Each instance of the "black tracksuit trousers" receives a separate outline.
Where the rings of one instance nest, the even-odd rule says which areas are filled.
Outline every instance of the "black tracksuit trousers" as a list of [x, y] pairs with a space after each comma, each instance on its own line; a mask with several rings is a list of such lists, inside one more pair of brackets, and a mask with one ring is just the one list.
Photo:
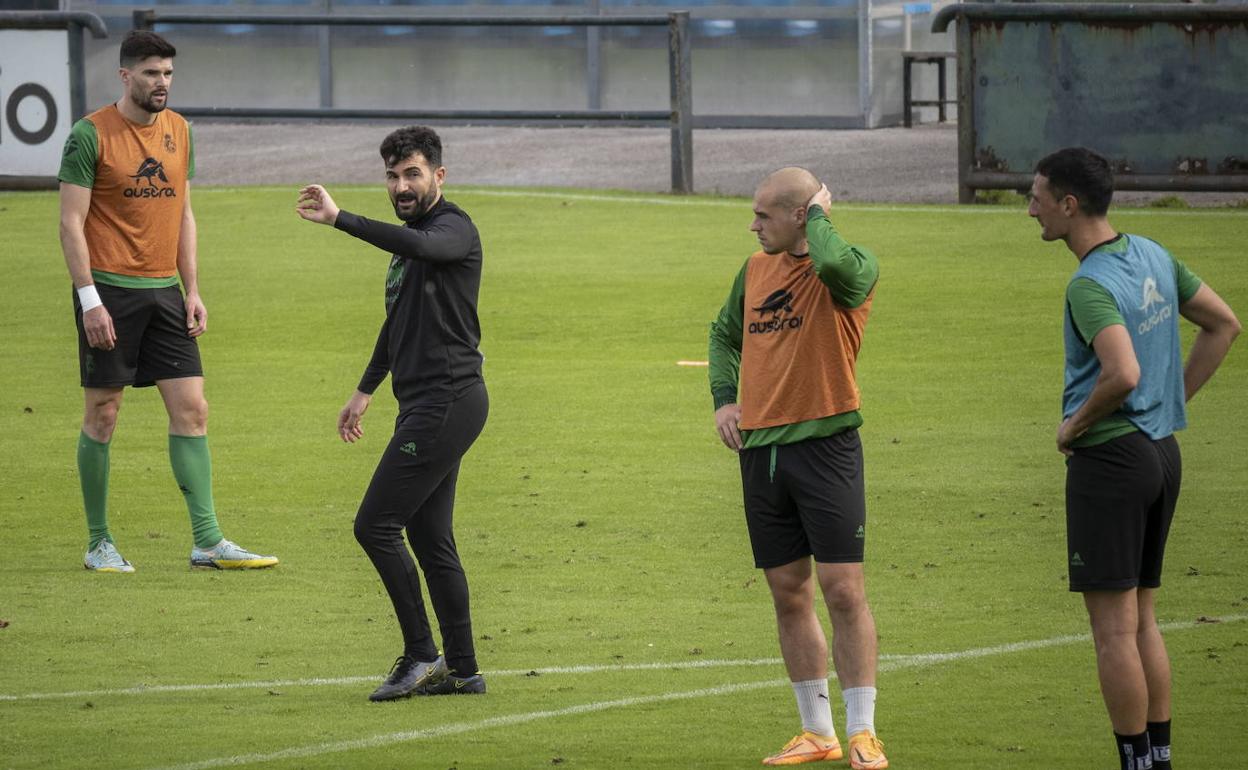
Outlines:
[[[477, 671], [472, 635], [467, 581], [458, 556], [451, 524], [459, 462], [484, 427], [488, 411], [488, 398], [484, 383], [476, 383], [450, 404], [414, 405], [399, 416], [393, 436], [378, 465], [358, 511], [354, 527], [355, 536], [375, 566], [392, 601], [403, 634], [405, 654], [422, 661], [432, 661], [437, 655], [412, 552], [425, 578], [440, 629], [448, 667], [465, 677]], [[405, 529], [411, 548], [410, 554], [402, 536]]]

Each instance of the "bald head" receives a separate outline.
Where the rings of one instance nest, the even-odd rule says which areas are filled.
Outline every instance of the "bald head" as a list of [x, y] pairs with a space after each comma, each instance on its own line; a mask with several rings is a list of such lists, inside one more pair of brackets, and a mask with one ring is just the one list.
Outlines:
[[774, 172], [766, 177], [759, 186], [756, 193], [756, 198], [785, 209], [804, 208], [806, 204], [820, 189], [820, 184], [814, 175], [803, 167], [785, 167]]
[[757, 188], [753, 201], [754, 217], [751, 229], [756, 235], [765, 252], [771, 254], [786, 252], [797, 254], [806, 253], [806, 205], [822, 187], [812, 173], [801, 167], [785, 167], [767, 176]]

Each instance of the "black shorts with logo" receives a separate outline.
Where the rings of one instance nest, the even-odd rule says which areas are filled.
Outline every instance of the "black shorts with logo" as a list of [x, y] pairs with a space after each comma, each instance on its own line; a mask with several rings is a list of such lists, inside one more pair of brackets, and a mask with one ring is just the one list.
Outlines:
[[1137, 431], [1095, 446], [1075, 449], [1067, 461], [1066, 502], [1070, 590], [1075, 592], [1159, 587], [1165, 547], [1181, 484], [1181, 457], [1177, 441], [1172, 435], [1155, 441]]
[[73, 302], [78, 333], [81, 383], [84, 388], [109, 388], [131, 385], [140, 387], [153, 385], [157, 380], [202, 376], [202, 367], [196, 340], [188, 335], [184, 300], [179, 287], [147, 288], [124, 288], [96, 282], [96, 290], [112, 319], [117, 343], [111, 352], [88, 346], [83, 325], [81, 306], [77, 293], [73, 291]]
[[746, 520], [756, 567], [765, 569], [780, 566], [813, 555], [817, 563], [862, 563], [864, 556], [866, 508], [862, 448], [857, 429], [852, 429], [824, 438], [812, 439], [791, 444], [747, 449], [740, 452]]

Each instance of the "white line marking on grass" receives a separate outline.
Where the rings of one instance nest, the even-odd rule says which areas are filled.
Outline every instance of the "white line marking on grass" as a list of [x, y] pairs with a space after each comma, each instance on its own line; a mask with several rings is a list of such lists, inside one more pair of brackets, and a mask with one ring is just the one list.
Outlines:
[[[10, 694], [0, 694], [0, 702], [159, 694], [301, 687], [339, 686], [378, 682], [382, 675], [371, 675], [216, 683], [201, 683], [166, 685], [141, 685], [127, 688]], [[490, 676], [573, 675], [642, 671], [750, 667], [781, 665], [784, 661], [778, 657], [749, 659], [708, 659], [622, 664], [594, 664], [486, 671]], [[990, 647], [944, 653], [898, 654], [884, 654], [879, 656], [881, 670], [893, 670], [888, 666], [918, 663], [936, 663], [1047, 647], [1089, 640], [1091, 635], [1085, 633], [1042, 640], [1025, 641]], [[1161, 630], [1178, 630], [1195, 627], [1201, 623], [1178, 621], [1160, 624]], [[1248, 620], [1248, 615], [1232, 615], [1218, 618], [1217, 622], [1230, 623]]]
[[[381, 734], [359, 739], [314, 744], [265, 753], [256, 753], [213, 758], [180, 765], [164, 767], [159, 770], [207, 770], [211, 768], [251, 764], [324, 755], [346, 751], [379, 748], [395, 744], [480, 730], [505, 727], [537, 721], [641, 705], [723, 695], [781, 686], [788, 683], [787, 679], [766, 680], [580, 704], [563, 708], [500, 716], [468, 723], [458, 723], [419, 730]], [[899, 656], [883, 662], [878, 668], [881, 673], [910, 668], [926, 667], [939, 663], [960, 661], [1064, 645], [1090, 640], [1090, 634], [1084, 633], [977, 648], [955, 652]], [[1185, 630], [1199, 627], [1202, 622], [1160, 623], [1162, 630]], [[1216, 619], [1220, 624], [1248, 620], [1248, 615], [1235, 615]]]
[[[384, 674], [375, 675], [221, 683], [166, 685], [141, 685], [127, 688], [0, 695], [0, 701], [42, 700], [133, 695], [251, 689], [270, 689], [283, 687], [322, 686], [334, 686], [379, 682]], [[512, 676], [574, 674], [638, 671], [696, 669], [722, 667], [748, 667], [783, 664], [782, 658], [765, 658], [761, 659], [707, 659], [683, 661], [627, 664], [589, 664], [555, 667], [485, 671], [491, 676]]]
[[709, 361], [678, 360], [676, 364], [683, 367], [705, 367], [709, 366]]
[[760, 682], [734, 684], [689, 691], [667, 693], [649, 696], [639, 696], [577, 705], [559, 709], [532, 712], [496, 717], [469, 723], [458, 723], [418, 730], [376, 735], [365, 738], [295, 747], [271, 753], [259, 753], [217, 758], [163, 768], [161, 770], [207, 770], [211, 768], [317, 756], [346, 751], [377, 748], [404, 742], [517, 725], [540, 720], [591, 713], [611, 709], [671, 701], [723, 695], [776, 686], [787, 680], [769, 680]]
[[39, 700], [155, 694], [247, 689], [271, 689], [279, 687], [304, 686], [327, 686], [353, 684], [369, 681], [380, 681], [381, 676], [353, 676], [333, 678], [315, 678], [296, 680], [251, 681], [247, 682], [169, 685], [142, 685], [126, 688], [34, 693], [15, 695], [0, 695], [0, 702], [9, 701]]
[[782, 658], [762, 658], [760, 659], [705, 659], [670, 662], [659, 662], [628, 664], [594, 664], [544, 668], [503, 670], [495, 673], [506, 676], [539, 674], [581, 674], [610, 672], [693, 669], [724, 667], [745, 667], [775, 665], [783, 663]]

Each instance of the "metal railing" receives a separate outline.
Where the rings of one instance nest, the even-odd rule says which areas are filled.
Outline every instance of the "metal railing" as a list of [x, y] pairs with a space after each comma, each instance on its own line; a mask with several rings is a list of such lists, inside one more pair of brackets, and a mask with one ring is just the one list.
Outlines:
[[[326, 36], [332, 26], [383, 26], [396, 25], [416, 27], [477, 26], [574, 27], [667, 26], [669, 34], [668, 46], [670, 105], [667, 111], [569, 110], [407, 110], [318, 107], [310, 108], [192, 107], [178, 108], [181, 114], [192, 117], [265, 118], [325, 118], [414, 120], [583, 121], [666, 123], [671, 125], [671, 191], [683, 194], [693, 193], [691, 52], [689, 41], [689, 11], [679, 11], [661, 15], [599, 16], [433, 16], [386, 14], [214, 14], [136, 10], [133, 15], [135, 29], [151, 29], [158, 24], [181, 24], [200, 25], [237, 24], [322, 27]], [[320, 84], [322, 96], [332, 89], [332, 63], [330, 47], [322, 45], [320, 59]]]

